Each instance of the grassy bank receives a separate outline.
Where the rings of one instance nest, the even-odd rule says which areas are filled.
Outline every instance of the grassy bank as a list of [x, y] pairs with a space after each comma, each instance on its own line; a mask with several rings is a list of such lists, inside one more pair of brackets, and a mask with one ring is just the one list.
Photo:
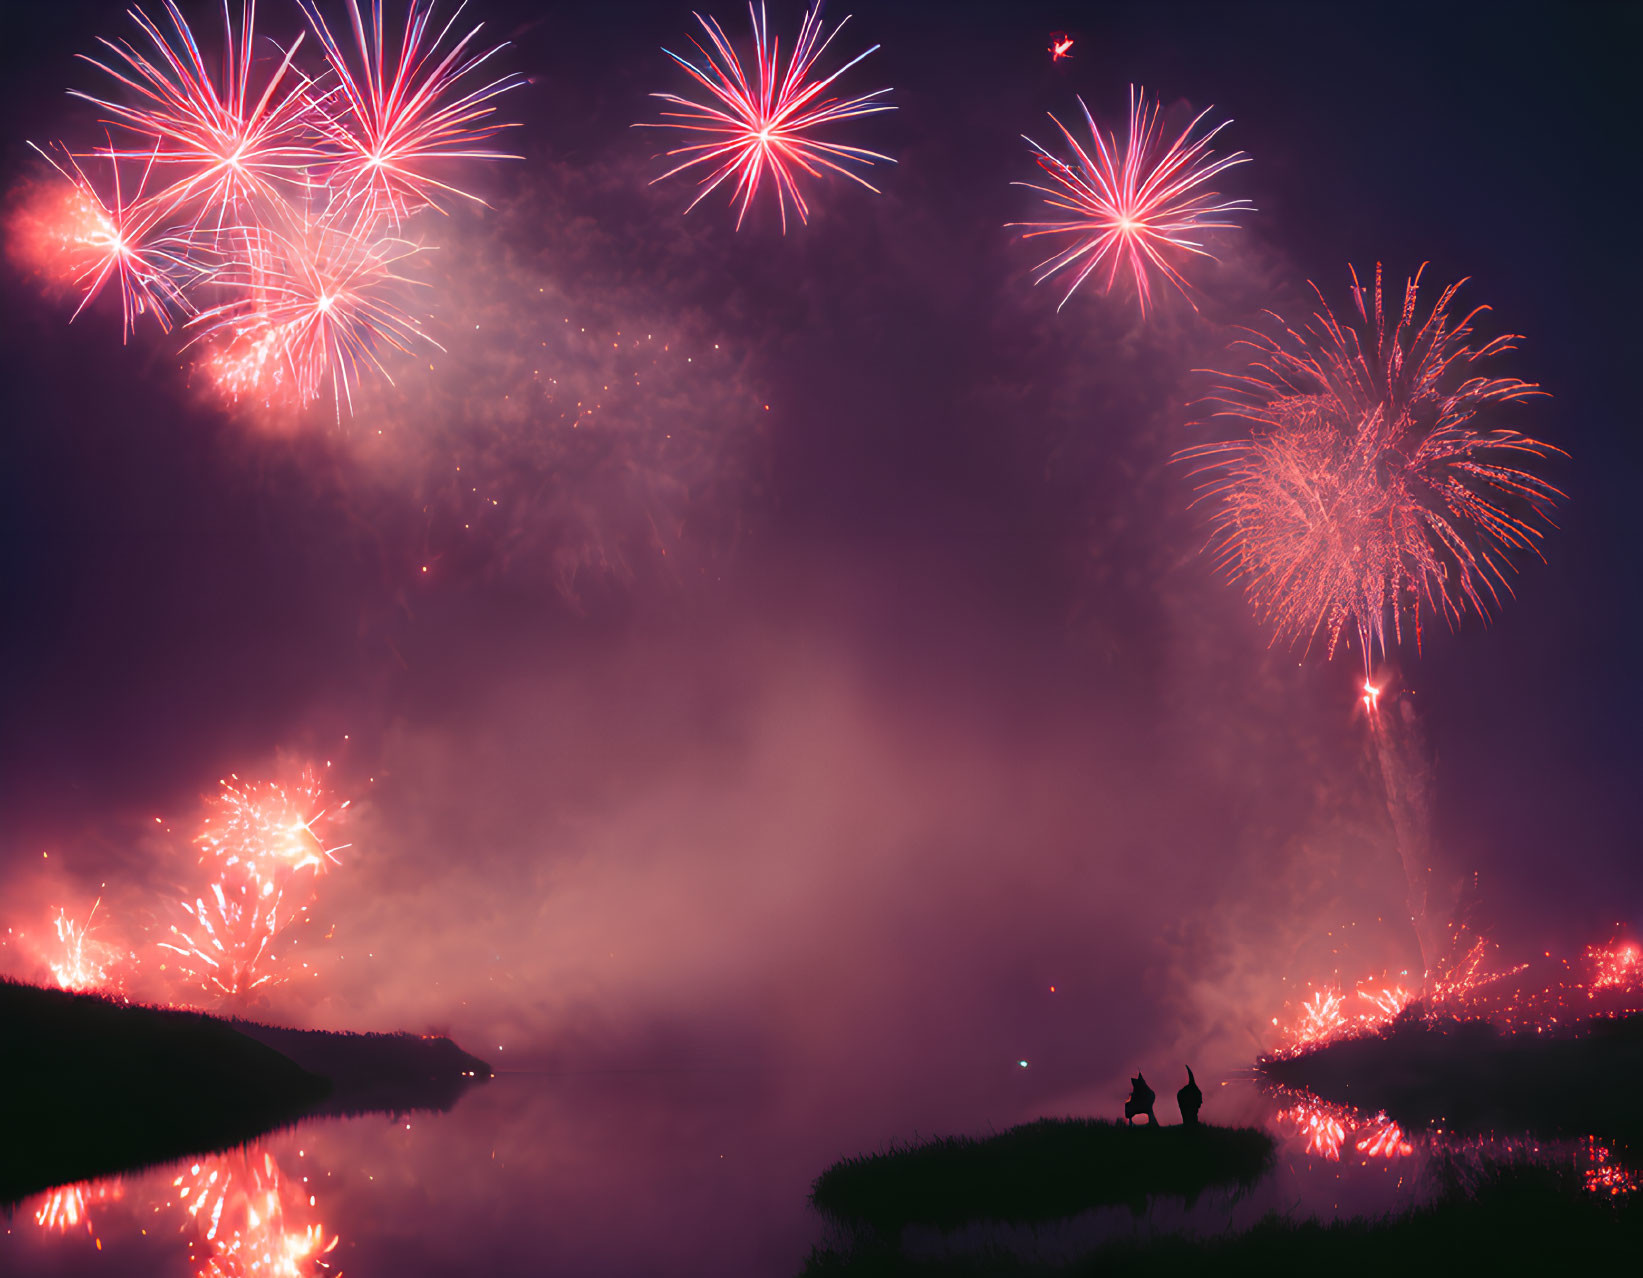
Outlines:
[[821, 1213], [840, 1223], [893, 1236], [910, 1223], [951, 1230], [976, 1221], [1029, 1224], [1064, 1218], [1096, 1206], [1141, 1202], [1155, 1194], [1192, 1198], [1211, 1186], [1252, 1184], [1273, 1161], [1274, 1141], [1263, 1131], [1247, 1128], [1130, 1126], [1094, 1119], [1042, 1119], [987, 1138], [943, 1138], [842, 1161], [827, 1169], [814, 1183], [810, 1200]]
[[488, 1064], [461, 1051], [449, 1038], [400, 1034], [353, 1034], [283, 1029], [189, 1012], [120, 1004], [96, 997], [0, 981], [0, 1205], [53, 1186], [239, 1143], [308, 1114], [449, 1108], [468, 1085], [492, 1075]]
[[89, 996], [0, 981], [0, 1203], [54, 1185], [242, 1141], [294, 1117], [326, 1096], [330, 1083], [219, 1020], [199, 1014], [122, 1005]]
[[1402, 1216], [1324, 1224], [1269, 1217], [1245, 1233], [1196, 1240], [1177, 1236], [1108, 1245], [1067, 1263], [1049, 1264], [994, 1250], [931, 1259], [911, 1259], [883, 1241], [863, 1237], [847, 1248], [815, 1248], [803, 1271], [803, 1278], [1093, 1278], [1097, 1275], [1216, 1274], [1237, 1273], [1359, 1275], [1488, 1272], [1504, 1274], [1585, 1272], [1594, 1265], [1603, 1273], [1631, 1272], [1643, 1246], [1643, 1207], [1634, 1196], [1616, 1201], [1584, 1193], [1578, 1183], [1547, 1169], [1519, 1168], [1503, 1173], [1471, 1194], [1458, 1194]]

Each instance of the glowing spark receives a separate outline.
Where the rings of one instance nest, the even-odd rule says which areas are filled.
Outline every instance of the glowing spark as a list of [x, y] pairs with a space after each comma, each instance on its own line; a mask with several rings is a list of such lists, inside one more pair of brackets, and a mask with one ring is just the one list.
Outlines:
[[479, 145], [510, 125], [495, 119], [494, 99], [528, 81], [511, 72], [467, 89], [475, 73], [507, 44], [482, 50], [469, 47], [483, 27], [478, 24], [442, 53], [440, 47], [452, 32], [462, 7], [430, 38], [434, 3], [410, 2], [391, 64], [386, 60], [381, 0], [373, 0], [368, 23], [362, 16], [358, 0], [348, 0], [358, 59], [357, 68], [331, 32], [314, 0], [297, 0], [328, 57], [341, 110], [324, 105], [319, 113], [325, 140], [336, 155], [327, 174], [328, 184], [346, 201], [359, 204], [363, 219], [386, 215], [396, 226], [419, 208], [436, 204], [439, 195], [453, 195], [482, 204], [478, 197], [433, 177], [429, 170], [454, 160], [491, 160], [517, 158]]
[[1195, 139], [1192, 135], [1211, 108], [1206, 108], [1159, 154], [1163, 134], [1161, 107], [1131, 86], [1128, 136], [1121, 152], [1115, 134], [1103, 135], [1082, 99], [1077, 100], [1095, 144], [1092, 153], [1054, 115], [1050, 117], [1073, 151], [1071, 164], [1024, 136], [1053, 186], [1015, 183], [1041, 193], [1050, 207], [1073, 215], [1053, 221], [1018, 223], [1025, 239], [1047, 236], [1072, 236], [1074, 242], [1038, 265], [1035, 284], [1071, 267], [1074, 275], [1058, 309], [1105, 263], [1104, 293], [1111, 290], [1120, 273], [1128, 273], [1145, 316], [1155, 275], [1172, 283], [1191, 304], [1187, 281], [1177, 265], [1186, 255], [1214, 258], [1198, 240], [1188, 237], [1202, 230], [1236, 228], [1229, 215], [1253, 209], [1248, 200], [1222, 200], [1218, 193], [1200, 189], [1217, 175], [1249, 159], [1242, 151], [1216, 159], [1209, 144], [1230, 121], [1225, 121]]
[[1052, 42], [1048, 50], [1052, 56], [1052, 63], [1070, 57], [1070, 50], [1074, 43], [1074, 38], [1064, 33], [1054, 33], [1052, 37]]
[[876, 161], [895, 162], [881, 153], [821, 140], [814, 132], [837, 122], [896, 109], [880, 99], [889, 88], [847, 99], [821, 97], [831, 84], [877, 49], [877, 44], [829, 75], [814, 76], [815, 64], [849, 18], [824, 39], [819, 7], [806, 12], [785, 71], [780, 66], [778, 43], [770, 39], [762, 1], [757, 9], [749, 5], [754, 35], [755, 75], [751, 81], [717, 19], [695, 15], [707, 34], [711, 49], [691, 38], [702, 58], [701, 65], [664, 49], [718, 104], [697, 102], [664, 92], [650, 95], [682, 110], [664, 113], [664, 122], [635, 125], [709, 135], [709, 141], [682, 146], [665, 154], [669, 157], [689, 157], [652, 182], [658, 182], [699, 165], [709, 166], [687, 211], [732, 177], [730, 204], [740, 203], [736, 221], [738, 230], [762, 180], [768, 175], [777, 199], [784, 234], [789, 199], [802, 222], [807, 222], [809, 209], [797, 185], [797, 171], [819, 178], [825, 170], [840, 174], [877, 193], [878, 189], [847, 165], [872, 166]]
[[1551, 507], [1563, 494], [1519, 466], [1561, 450], [1511, 431], [1480, 426], [1480, 415], [1545, 393], [1520, 379], [1475, 375], [1473, 365], [1516, 348], [1512, 334], [1472, 345], [1477, 308], [1456, 321], [1449, 309], [1460, 283], [1446, 288], [1424, 320], [1415, 320], [1420, 273], [1407, 283], [1401, 310], [1388, 317], [1378, 267], [1372, 304], [1353, 272], [1355, 319], [1342, 324], [1319, 295], [1321, 309], [1300, 332], [1282, 323], [1276, 337], [1253, 332], [1242, 343], [1257, 352], [1251, 373], [1227, 374], [1209, 401], [1219, 406], [1213, 415], [1247, 423], [1248, 438], [1187, 449], [1179, 458], [1202, 463], [1193, 474], [1210, 476], [1198, 499], [1215, 504], [1212, 548], [1223, 571], [1242, 581], [1258, 615], [1291, 643], [1327, 632], [1330, 656], [1350, 621], [1367, 665], [1374, 648], [1386, 652], [1388, 620], [1398, 641], [1408, 613], [1418, 646], [1424, 608], [1442, 613], [1452, 626], [1469, 610], [1486, 619], [1509, 588], [1509, 552], [1537, 550]]

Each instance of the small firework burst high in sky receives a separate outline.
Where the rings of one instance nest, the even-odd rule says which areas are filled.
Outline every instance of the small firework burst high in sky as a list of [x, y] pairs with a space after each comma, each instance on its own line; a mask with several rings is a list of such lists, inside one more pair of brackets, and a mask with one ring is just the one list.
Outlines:
[[1225, 199], [1204, 185], [1225, 171], [1250, 159], [1241, 150], [1218, 158], [1209, 145], [1230, 120], [1193, 137], [1212, 107], [1198, 113], [1174, 141], [1165, 146], [1161, 105], [1131, 86], [1128, 135], [1121, 148], [1115, 134], [1103, 134], [1081, 97], [1078, 102], [1093, 140], [1093, 150], [1083, 145], [1057, 117], [1051, 116], [1074, 156], [1070, 163], [1024, 135], [1050, 185], [1015, 183], [1041, 193], [1048, 207], [1067, 214], [1050, 221], [1016, 223], [1025, 238], [1070, 237], [1072, 241], [1036, 267], [1035, 285], [1065, 270], [1073, 275], [1060, 306], [1094, 274], [1106, 292], [1123, 276], [1132, 283], [1143, 315], [1151, 302], [1152, 286], [1159, 280], [1169, 281], [1191, 302], [1188, 282], [1180, 269], [1189, 256], [1214, 257], [1195, 236], [1201, 231], [1237, 227], [1231, 216], [1254, 208], [1247, 199]]
[[706, 137], [665, 153], [679, 162], [655, 182], [701, 166], [699, 192], [686, 208], [687, 212], [728, 180], [738, 230], [762, 182], [768, 179], [775, 196], [784, 234], [790, 201], [801, 222], [808, 222], [809, 207], [799, 187], [798, 173], [821, 179], [825, 171], [840, 174], [876, 193], [878, 189], [852, 167], [895, 162], [881, 153], [822, 139], [817, 132], [843, 121], [896, 109], [882, 99], [889, 88], [852, 98], [822, 97], [834, 82], [878, 48], [876, 44], [831, 73], [822, 75], [815, 66], [849, 18], [824, 38], [819, 6], [806, 12], [784, 71], [778, 41], [770, 37], [763, 3], [749, 6], [754, 36], [753, 74], [751, 79], [717, 19], [697, 15], [712, 48], [691, 37], [701, 59], [699, 63], [664, 49], [714, 100], [700, 102], [663, 92], [651, 96], [680, 109], [663, 113], [664, 119], [634, 127], [674, 129]]
[[1423, 319], [1416, 316], [1420, 272], [1407, 282], [1401, 305], [1389, 315], [1378, 266], [1372, 294], [1352, 274], [1352, 311], [1342, 323], [1319, 292], [1319, 311], [1299, 329], [1274, 316], [1275, 334], [1253, 332], [1240, 343], [1255, 352], [1249, 371], [1221, 374], [1213, 415], [1245, 424], [1246, 437], [1191, 448], [1179, 455], [1205, 477], [1199, 500], [1211, 504], [1215, 529], [1211, 545], [1220, 567], [1242, 582], [1258, 615], [1273, 628], [1275, 639], [1311, 644], [1322, 632], [1332, 657], [1345, 630], [1357, 637], [1368, 677], [1371, 656], [1411, 630], [1418, 646], [1425, 614], [1438, 612], [1454, 625], [1468, 611], [1486, 619], [1512, 590], [1506, 574], [1513, 553], [1535, 553], [1560, 492], [1527, 468], [1561, 450], [1490, 422], [1489, 414], [1546, 393], [1517, 378], [1490, 375], [1482, 365], [1516, 347], [1514, 334], [1474, 342], [1474, 324], [1484, 306], [1455, 317], [1450, 308], [1463, 281], [1445, 289]]
[[[483, 202], [452, 182], [456, 163], [511, 158], [483, 144], [509, 124], [497, 117], [496, 98], [525, 81], [513, 73], [479, 74], [505, 46], [477, 44], [481, 24], [457, 32], [461, 5], [442, 23], [432, 2], [406, 0], [406, 18], [395, 41], [379, 1], [363, 16], [357, 0], [345, 0], [359, 56], [352, 60], [313, 0], [297, 1], [317, 41], [306, 46], [300, 30], [282, 45], [258, 35], [256, 4], [245, 0], [237, 24], [225, 2], [221, 58], [209, 56], [172, 0], [165, 0], [165, 23], [132, 9], [142, 39], [102, 40], [103, 54], [85, 59], [113, 82], [97, 94], [75, 90], [121, 138], [93, 154], [61, 146], [61, 163], [43, 149], [72, 195], [42, 194], [29, 222], [55, 225], [26, 256], [44, 275], [72, 284], [80, 296], [76, 317], [113, 278], [119, 280], [126, 337], [141, 316], [150, 315], [168, 332], [175, 317], [192, 315], [203, 373], [230, 398], [285, 399], [300, 406], [330, 392], [340, 415], [362, 373], [388, 374], [385, 358], [431, 340], [403, 298], [409, 279], [399, 267], [422, 249], [399, 233], [405, 221], [449, 196]], [[79, 161], [96, 153], [109, 166], [108, 182], [95, 185]], [[298, 57], [318, 44], [323, 64], [305, 69]], [[195, 291], [206, 286], [212, 295], [197, 305]]]

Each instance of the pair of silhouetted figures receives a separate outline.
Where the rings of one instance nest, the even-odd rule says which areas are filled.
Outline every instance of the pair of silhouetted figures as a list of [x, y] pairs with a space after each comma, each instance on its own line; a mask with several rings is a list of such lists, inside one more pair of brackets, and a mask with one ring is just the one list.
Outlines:
[[[1149, 1125], [1155, 1126], [1159, 1123], [1154, 1110], [1156, 1095], [1146, 1082], [1143, 1075], [1139, 1074], [1132, 1080], [1132, 1092], [1125, 1105], [1126, 1122], [1132, 1124], [1137, 1115], [1145, 1114], [1149, 1120]], [[1198, 1122], [1198, 1114], [1203, 1102], [1203, 1095], [1195, 1080], [1191, 1068], [1187, 1065], [1188, 1081], [1176, 1094], [1183, 1125], [1196, 1126]]]

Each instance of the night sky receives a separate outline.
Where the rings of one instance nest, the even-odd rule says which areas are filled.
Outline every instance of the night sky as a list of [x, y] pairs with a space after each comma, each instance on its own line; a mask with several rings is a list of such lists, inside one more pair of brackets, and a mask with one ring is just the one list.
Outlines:
[[[851, 74], [854, 92], [890, 84], [897, 112], [853, 125], [851, 139], [897, 157], [877, 196], [838, 180], [813, 190], [811, 223], [781, 234], [768, 207], [739, 233], [715, 196], [683, 218], [689, 183], [645, 184], [661, 171], [650, 91], [682, 87], [658, 46], [678, 47], [693, 19], [685, 4], [472, 5], [531, 84], [508, 99], [523, 159], [476, 177], [491, 206], [424, 221], [440, 356], [403, 362], [338, 425], [327, 406], [278, 426], [207, 402], [171, 339], [145, 329], [125, 348], [106, 304], [77, 319], [7, 261], [0, 321], [7, 447], [0, 475], [0, 893], [9, 923], [97, 895], [149, 922], [188, 864], [187, 831], [219, 776], [329, 758], [338, 793], [356, 797], [352, 848], [315, 907], [345, 959], [275, 1012], [321, 1025], [448, 1029], [549, 1062], [577, 1052], [660, 1059], [938, 1041], [960, 1055], [1043, 1058], [1068, 1076], [1128, 1068], [1127, 1043], [1212, 1043], [1243, 1053], [1295, 982], [1414, 961], [1394, 915], [1403, 885], [1356, 699], [1358, 658], [1270, 649], [1241, 595], [1198, 553], [1206, 528], [1174, 451], [1205, 438], [1193, 405], [1239, 324], [1306, 311], [1308, 279], [1344, 307], [1348, 267], [1471, 281], [1460, 300], [1493, 306], [1483, 331], [1526, 335], [1506, 369], [1550, 390], [1518, 422], [1568, 453], [1545, 472], [1570, 498], [1494, 624], [1438, 625], [1396, 655], [1436, 754], [1438, 879], [1477, 881], [1473, 920], [1509, 953], [1571, 949], [1643, 925], [1635, 824], [1640, 696], [1635, 338], [1638, 6], [857, 3], [839, 49], [884, 46]], [[1219, 139], [1254, 156], [1220, 185], [1258, 207], [1195, 274], [1199, 314], [1171, 295], [1143, 323], [1130, 297], [1030, 286], [1038, 253], [1003, 227], [1033, 214], [1026, 132], [1044, 142], [1079, 94], [1113, 123], [1133, 81], [1185, 118], [1211, 104], [1235, 121]], [[71, 58], [130, 24], [117, 4], [72, 1], [8, 12], [0, 91], [6, 192], [41, 175], [27, 141], [85, 134], [93, 117], [63, 92], [98, 75]], [[1051, 31], [1075, 35], [1073, 59], [1050, 64]], [[717, 13], [739, 40], [746, 20], [734, 4]], [[297, 16], [264, 0], [270, 32]]]

